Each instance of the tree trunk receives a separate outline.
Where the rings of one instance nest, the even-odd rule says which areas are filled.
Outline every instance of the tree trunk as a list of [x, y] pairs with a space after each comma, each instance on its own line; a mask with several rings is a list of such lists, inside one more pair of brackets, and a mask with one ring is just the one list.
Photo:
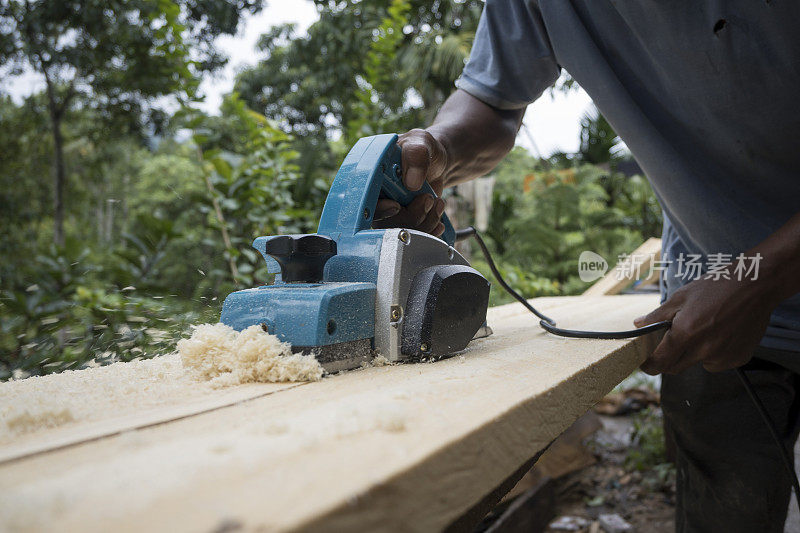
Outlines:
[[95, 198], [95, 219], [97, 240], [102, 242], [103, 230], [104, 208], [102, 196], [101, 198], [99, 195]]
[[106, 199], [106, 214], [105, 223], [104, 234], [103, 238], [105, 243], [110, 243], [112, 240], [113, 229], [115, 200], [110, 198]]
[[122, 220], [120, 232], [124, 234], [128, 231], [129, 206], [128, 199], [130, 188], [130, 157], [129, 152], [125, 152], [128, 154], [126, 160], [126, 170], [123, 175], [123, 183], [121, 199], [122, 205]]
[[53, 193], [54, 215], [54, 243], [56, 247], [64, 246], [64, 193], [66, 177], [63, 148], [63, 138], [61, 128], [62, 117], [70, 96], [65, 97], [64, 102], [59, 106], [57, 99], [56, 90], [46, 67], [40, 57], [40, 62], [45, 80], [49, 111], [54, 144], [53, 176], [54, 184]]
[[51, 119], [54, 144], [54, 159], [53, 168], [54, 190], [53, 196], [54, 210], [54, 244], [59, 247], [64, 245], [64, 193], [66, 178], [63, 149], [63, 138], [61, 130], [61, 117], [54, 108], [54, 102], [51, 101]]
[[[53, 197], [54, 209], [54, 244], [57, 249], [65, 244], [64, 233], [64, 188], [66, 179], [63, 152], [63, 138], [61, 130], [61, 120], [64, 108], [59, 108], [56, 98], [55, 91], [46, 70], [44, 72], [47, 85], [47, 91], [54, 146], [53, 177], [54, 181]], [[58, 356], [62, 354], [66, 339], [66, 328], [60, 327], [56, 333]], [[63, 312], [58, 318], [64, 319]]]

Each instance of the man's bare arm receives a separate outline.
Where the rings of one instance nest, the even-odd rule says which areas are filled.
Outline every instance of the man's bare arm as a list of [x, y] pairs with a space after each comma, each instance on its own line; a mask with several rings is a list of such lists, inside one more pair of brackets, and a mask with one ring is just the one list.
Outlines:
[[[492, 170], [513, 147], [525, 110], [500, 110], [486, 104], [463, 91], [457, 90], [446, 101], [437, 115], [432, 125], [425, 129], [415, 129], [401, 135], [399, 140], [402, 150], [403, 181], [410, 190], [418, 190], [425, 181], [429, 182], [436, 193], [440, 195], [444, 188], [476, 178]], [[445, 230], [440, 221], [445, 203], [440, 199], [435, 201], [429, 196], [421, 195], [408, 206], [401, 209], [399, 205], [391, 200], [381, 200], [376, 211], [377, 222], [375, 227], [408, 227], [439, 235]]]
[[[524, 109], [500, 110], [490, 106], [461, 90], [457, 90], [443, 105], [432, 125], [424, 130], [413, 130], [403, 135], [400, 142], [404, 153], [404, 167], [409, 169], [406, 185], [413, 190], [420, 188], [424, 178], [442, 181], [445, 188], [480, 176], [492, 170], [513, 147], [524, 113]], [[425, 130], [438, 142], [446, 155], [446, 162], [438, 175], [423, 176], [423, 172], [428, 170], [425, 165], [427, 154], [440, 148], [426, 138]]]

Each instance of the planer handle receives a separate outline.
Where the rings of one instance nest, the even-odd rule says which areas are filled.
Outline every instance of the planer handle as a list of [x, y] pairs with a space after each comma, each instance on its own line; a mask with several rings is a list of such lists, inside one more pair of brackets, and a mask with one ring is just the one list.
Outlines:
[[[353, 235], [358, 232], [371, 229], [376, 206], [381, 193], [386, 197], [396, 201], [402, 206], [407, 206], [417, 195], [424, 194], [436, 195], [427, 181], [419, 191], [409, 191], [402, 182], [401, 149], [397, 142], [398, 136], [394, 134], [383, 134], [359, 139], [347, 155], [335, 177], [325, 203], [319, 226], [318, 233], [329, 235], [335, 239], [342, 235]], [[452, 247], [455, 241], [455, 231], [447, 215], [443, 213], [442, 220], [445, 230], [440, 238]]]

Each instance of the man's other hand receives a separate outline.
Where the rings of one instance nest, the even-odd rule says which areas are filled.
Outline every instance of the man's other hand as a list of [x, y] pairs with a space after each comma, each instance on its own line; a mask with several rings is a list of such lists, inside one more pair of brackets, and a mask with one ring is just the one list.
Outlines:
[[758, 280], [736, 280], [731, 273], [731, 279], [701, 279], [693, 281], [679, 289], [666, 302], [653, 312], [634, 321], [636, 326], [640, 327], [657, 322], [671, 320], [672, 324], [651, 356], [642, 364], [641, 369], [651, 375], [662, 373], [677, 374], [701, 361], [706, 371], [717, 372], [738, 367], [747, 363], [764, 334], [769, 322], [771, 312], [777, 304], [763, 288]]
[[[444, 175], [447, 163], [447, 154], [443, 145], [427, 131], [422, 129], [415, 129], [399, 136], [398, 143], [402, 149], [403, 184], [411, 191], [418, 191], [427, 180], [437, 195], [441, 195], [444, 188]], [[405, 208], [393, 200], [383, 198], [378, 201], [373, 224], [374, 228], [385, 228], [400, 227], [418, 230], [437, 236], [444, 232], [444, 226], [440, 221], [445, 208], [444, 200], [425, 194], [420, 194]]]

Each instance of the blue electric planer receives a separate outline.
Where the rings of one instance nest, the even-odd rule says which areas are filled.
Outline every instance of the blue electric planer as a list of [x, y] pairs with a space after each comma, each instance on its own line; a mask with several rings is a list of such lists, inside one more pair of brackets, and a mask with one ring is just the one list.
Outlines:
[[269, 272], [276, 274], [274, 284], [235, 292], [228, 296], [223, 305], [221, 321], [239, 331], [256, 324], [292, 345], [293, 351], [313, 353], [328, 373], [353, 368], [377, 355], [396, 361], [445, 356], [463, 350], [471, 339], [491, 333], [485, 323], [490, 283], [454, 249], [455, 231], [446, 215], [441, 219], [446, 229], [440, 238], [410, 229], [372, 229], [373, 216], [379, 197], [388, 197], [405, 206], [418, 194], [435, 194], [427, 183], [417, 192], [407, 191], [402, 182], [401, 151], [394, 133], [361, 138], [347, 155], [331, 186], [316, 234], [269, 236], [258, 237], [252, 245], [266, 258]]

